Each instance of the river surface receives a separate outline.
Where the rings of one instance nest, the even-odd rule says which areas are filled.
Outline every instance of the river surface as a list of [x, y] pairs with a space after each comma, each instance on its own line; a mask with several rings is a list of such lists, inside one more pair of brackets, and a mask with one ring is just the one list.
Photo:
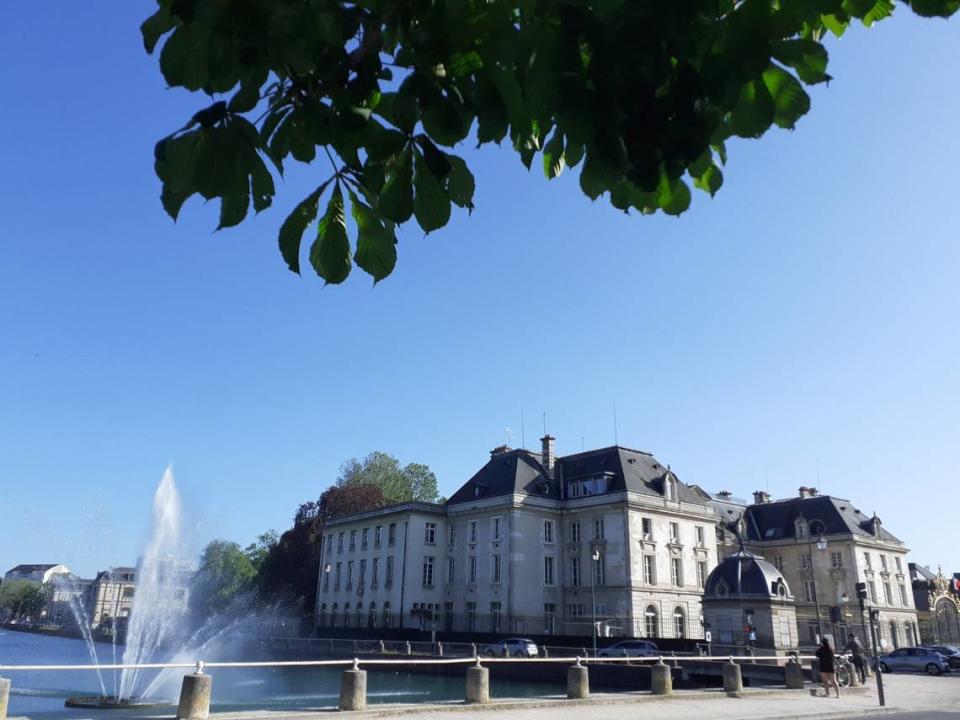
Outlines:
[[[231, 710], [329, 708], [338, 706], [341, 669], [325, 668], [257, 668], [253, 669], [215, 669], [208, 671], [213, 677], [212, 710]], [[67, 698], [100, 695], [99, 684], [93, 671], [4, 671], [0, 674], [12, 680], [9, 710], [9, 717], [28, 717], [37, 719], [114, 720], [137, 715], [130, 711], [98, 711], [65, 709], [64, 702]], [[450, 677], [369, 670], [368, 675], [368, 703], [416, 703], [464, 699], [464, 677], [461, 673]], [[86, 644], [79, 640], [0, 630], [0, 665], [44, 665], [91, 664]], [[555, 684], [491, 679], [491, 695], [495, 697], [528, 697], [560, 694], [562, 688]], [[113, 663], [113, 649], [110, 644], [98, 643], [97, 652], [100, 663]], [[179, 677], [171, 677], [164, 689], [168, 699], [175, 703], [179, 686]], [[104, 671], [104, 683], [111, 694], [116, 681], [111, 671]], [[119, 658], [123, 648], [117, 648]]]

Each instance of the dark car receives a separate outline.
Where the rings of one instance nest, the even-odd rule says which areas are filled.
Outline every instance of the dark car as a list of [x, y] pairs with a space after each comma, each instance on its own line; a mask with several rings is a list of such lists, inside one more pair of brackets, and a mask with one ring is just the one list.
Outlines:
[[960, 669], [960, 648], [948, 645], [934, 645], [930, 646], [924, 646], [939, 653], [947, 660], [948, 664], [951, 669]]

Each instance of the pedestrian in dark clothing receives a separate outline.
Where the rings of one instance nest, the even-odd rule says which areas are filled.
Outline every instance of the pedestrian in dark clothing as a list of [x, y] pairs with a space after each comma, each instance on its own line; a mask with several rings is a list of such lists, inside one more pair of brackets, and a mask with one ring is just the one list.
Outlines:
[[848, 642], [844, 650], [850, 654], [859, 679], [860, 684], [866, 683], [866, 676], [865, 672], [866, 666], [866, 659], [864, 649], [857, 637], [851, 632], [848, 637]]
[[825, 690], [825, 696], [829, 698], [830, 692], [832, 686], [836, 691], [838, 700], [840, 697], [840, 690], [836, 675], [836, 657], [828, 639], [824, 638], [815, 654], [818, 659], [821, 678], [821, 683]]

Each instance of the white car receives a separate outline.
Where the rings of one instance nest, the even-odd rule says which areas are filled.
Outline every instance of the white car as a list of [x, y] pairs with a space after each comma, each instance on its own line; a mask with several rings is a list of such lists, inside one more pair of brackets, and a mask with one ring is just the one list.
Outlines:
[[599, 653], [599, 657], [644, 657], [657, 656], [662, 653], [654, 642], [647, 640], [624, 640], [602, 649]]
[[525, 657], [530, 658], [538, 656], [538, 647], [532, 640], [523, 638], [508, 638], [488, 646], [485, 651], [487, 656], [492, 657]]

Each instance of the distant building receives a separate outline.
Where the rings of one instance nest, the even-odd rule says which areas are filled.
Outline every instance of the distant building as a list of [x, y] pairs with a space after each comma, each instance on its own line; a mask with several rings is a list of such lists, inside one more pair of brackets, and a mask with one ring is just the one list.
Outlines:
[[925, 644], [942, 645], [960, 645], [960, 573], [956, 573], [951, 577], [945, 577], [941, 569], [934, 573], [927, 567], [910, 562], [909, 567], [914, 601], [918, 612], [921, 641]]
[[316, 609], [317, 627], [400, 627], [472, 632], [591, 635], [594, 614], [602, 635], [701, 639], [700, 601], [706, 579], [718, 560], [714, 529], [718, 519], [708, 497], [681, 482], [673, 472], [648, 453], [614, 446], [556, 458], [553, 436], [541, 439], [541, 452], [500, 447], [493, 450], [487, 463], [443, 504], [411, 503], [334, 519], [327, 524], [322, 551]]
[[103, 634], [111, 634], [115, 632], [125, 632], [128, 620], [132, 609], [135, 592], [136, 570], [131, 567], [119, 567], [109, 570], [98, 572], [95, 579], [91, 581], [88, 593], [87, 608], [90, 615], [90, 625], [93, 630]]
[[[736, 512], [731, 497], [716, 497], [712, 503], [724, 521], [717, 532], [721, 555], [737, 552], [741, 537], [748, 551], [762, 556], [781, 572], [795, 595], [801, 644], [813, 645], [820, 627], [824, 635], [832, 635], [838, 644], [850, 631], [863, 636], [863, 623], [859, 616], [856, 582], [865, 582], [869, 596], [866, 604], [879, 611], [878, 635], [881, 646], [887, 650], [919, 643], [918, 618], [913, 595], [909, 588], [908, 549], [904, 542], [885, 529], [878, 517], [865, 515], [848, 500], [819, 494], [814, 488], [801, 487], [797, 497], [773, 502], [767, 492], [754, 492], [754, 503]], [[819, 623], [816, 609], [817, 603], [820, 607]]]
[[15, 567], [5, 573], [4, 577], [4, 581], [26, 580], [43, 584], [50, 582], [58, 575], [68, 575], [70, 572], [67, 566], [60, 564], [22, 564]]

